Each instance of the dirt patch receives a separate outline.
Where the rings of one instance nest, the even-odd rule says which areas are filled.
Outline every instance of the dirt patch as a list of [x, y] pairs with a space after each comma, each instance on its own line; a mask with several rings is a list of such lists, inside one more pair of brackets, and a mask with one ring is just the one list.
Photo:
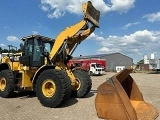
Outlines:
[[[103, 76], [93, 76], [91, 77], [93, 81], [93, 86], [89, 94], [84, 98], [70, 98], [70, 100], [59, 108], [49, 108], [42, 106], [36, 97], [36, 96], [28, 94], [20, 95], [14, 98], [4, 99], [6, 98], [0, 98], [0, 107], [1, 105], [0, 114], [0, 120], [29, 120], [27, 119], [34, 120], [38, 120], [36, 119], [43, 120], [45, 119], [50, 120], [100, 120], [97, 116], [94, 102], [96, 94], [97, 87], [105, 81], [107, 77], [108, 78], [112, 76], [117, 73], [106, 72]], [[160, 111], [160, 74], [156, 74], [136, 73], [131, 73], [131, 75], [136, 82], [142, 93], [146, 101], [152, 104]], [[156, 120], [160, 120], [159, 116]]]

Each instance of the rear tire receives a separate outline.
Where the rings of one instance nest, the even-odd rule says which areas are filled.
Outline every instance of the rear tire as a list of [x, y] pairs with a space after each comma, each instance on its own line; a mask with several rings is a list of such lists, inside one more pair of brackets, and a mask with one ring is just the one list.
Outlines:
[[38, 77], [36, 90], [36, 94], [41, 104], [47, 107], [52, 107], [50, 108], [57, 107], [68, 100], [70, 98], [71, 90], [70, 80], [65, 71], [61, 70], [49, 69], [50, 70], [46, 70], [40, 74], [41, 75]]
[[73, 96], [76, 97], [81, 98], [88, 94], [89, 93], [92, 86], [92, 81], [90, 77], [87, 72], [86, 72], [82, 70], [76, 70], [74, 71], [73, 72], [73, 73], [80, 85], [76, 88], [78, 89], [73, 89], [72, 92]]
[[0, 96], [4, 98], [7, 98], [15, 96], [14, 95], [14, 89], [15, 85], [13, 72], [10, 70], [2, 70], [0, 73]]

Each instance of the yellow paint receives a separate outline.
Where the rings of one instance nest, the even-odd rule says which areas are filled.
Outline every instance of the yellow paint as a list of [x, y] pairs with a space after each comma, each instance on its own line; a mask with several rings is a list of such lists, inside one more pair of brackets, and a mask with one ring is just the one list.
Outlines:
[[72, 88], [74, 91], [78, 91], [80, 89], [81, 85], [81, 83], [79, 79], [77, 77], [76, 80], [76, 85], [72, 86]]
[[77, 81], [74, 75], [71, 70], [72, 69], [70, 69], [62, 62], [58, 62], [56, 68], [54, 68], [60, 70], [61, 69], [65, 70], [69, 77], [71, 81], [72, 86], [73, 85], [76, 85], [77, 83]]
[[49, 98], [53, 96], [54, 96], [54, 95], [56, 91], [56, 86], [53, 80], [49, 79], [45, 80], [42, 84], [42, 89], [41, 87], [42, 91], [42, 92], [44, 96]]
[[22, 73], [22, 78], [21, 87], [25, 88], [28, 87], [32, 87], [33, 86], [32, 83], [31, 78], [33, 75], [34, 74], [30, 72], [32, 71], [26, 71], [22, 70], [18, 72]]
[[6, 86], [6, 79], [3, 77], [1, 77], [0, 80], [0, 90], [3, 91], [5, 90]]

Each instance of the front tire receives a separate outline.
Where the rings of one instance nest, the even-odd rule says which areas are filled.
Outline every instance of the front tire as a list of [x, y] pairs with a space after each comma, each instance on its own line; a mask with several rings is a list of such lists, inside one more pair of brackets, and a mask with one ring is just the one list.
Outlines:
[[65, 71], [61, 70], [49, 69], [50, 70], [46, 70], [40, 74], [37, 81], [36, 94], [41, 104], [47, 107], [52, 107], [50, 108], [56, 107], [67, 101], [69, 98], [71, 93], [71, 89], [70, 80]]
[[73, 96], [78, 98], [82, 98], [89, 93], [92, 86], [92, 81], [90, 77], [87, 72], [86, 72], [82, 70], [74, 70], [73, 73], [77, 80], [79, 84], [79, 85], [72, 90], [72, 92]]
[[13, 72], [10, 70], [2, 70], [0, 73], [0, 96], [4, 98], [7, 98], [15, 96], [14, 95], [14, 89], [15, 85]]
[[88, 72], [84, 70], [80, 70], [81, 72], [81, 73], [86, 80], [87, 84], [87, 90], [85, 95], [87, 95], [90, 91], [92, 87], [92, 80], [90, 76], [89, 74], [88, 76]]

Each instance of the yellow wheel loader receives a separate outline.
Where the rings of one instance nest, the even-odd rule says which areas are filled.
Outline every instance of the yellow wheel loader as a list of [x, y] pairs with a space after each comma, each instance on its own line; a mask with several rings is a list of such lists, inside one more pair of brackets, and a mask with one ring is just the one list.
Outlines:
[[5, 98], [9, 97], [13, 97], [16, 91], [25, 90], [30, 90], [34, 91], [41, 104], [47, 107], [56, 107], [67, 101], [70, 97], [71, 93], [76, 97], [83, 97], [88, 94], [92, 86], [92, 82], [90, 78], [85, 71], [78, 69], [72, 69], [67, 66], [68, 61], [72, 58], [72, 54], [78, 45], [90, 35], [94, 31], [96, 27], [99, 27], [99, 22], [100, 12], [93, 7], [92, 3], [89, 1], [81, 6], [84, 13], [84, 16], [82, 20], [74, 25], [68, 27], [64, 30], [54, 39], [39, 35], [33, 35], [21, 38], [24, 43], [20, 45], [22, 53], [7, 56], [2, 59], [2, 63], [0, 65], [0, 96]]
[[[54, 39], [38, 35], [33, 35], [22, 38], [24, 43], [21, 47], [22, 53], [7, 56], [2, 59], [2, 64], [0, 64], [0, 96], [5, 98], [14, 96], [15, 91], [26, 90], [31, 90], [36, 92], [36, 95], [42, 105], [49, 107], [56, 107], [67, 101], [72, 93], [76, 97], [83, 97], [88, 94], [92, 86], [92, 82], [90, 77], [88, 76], [86, 72], [80, 69], [72, 69], [67, 66], [68, 61], [72, 58], [71, 56], [74, 51], [79, 44], [84, 40], [94, 31], [96, 27], [99, 27], [99, 22], [100, 12], [93, 7], [91, 2], [88, 2], [84, 4], [83, 3], [82, 7], [84, 14], [84, 19], [78, 23], [72, 26], [68, 27], [58, 35], [56, 39]], [[111, 120], [151, 120], [155, 119], [158, 115], [158, 111], [150, 104], [145, 102], [141, 93], [136, 84], [130, 75], [131, 70], [123, 70], [123, 71], [115, 75], [98, 87], [95, 102], [95, 107], [99, 118]]]

